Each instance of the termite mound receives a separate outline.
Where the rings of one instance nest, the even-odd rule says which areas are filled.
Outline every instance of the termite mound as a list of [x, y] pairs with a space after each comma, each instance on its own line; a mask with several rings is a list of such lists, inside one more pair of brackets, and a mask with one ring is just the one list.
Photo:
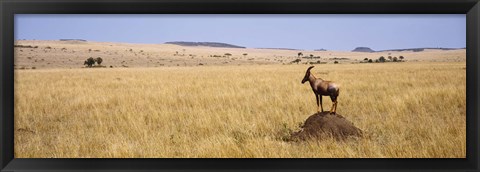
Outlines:
[[331, 113], [327, 111], [316, 113], [307, 118], [307, 119], [303, 124], [300, 131], [293, 132], [288, 140], [291, 141], [303, 141], [307, 140], [312, 139], [322, 140], [331, 137], [337, 140], [343, 140], [350, 137], [362, 137], [363, 133], [361, 129], [355, 127], [353, 123], [347, 120], [342, 116], [337, 113], [336, 115]]

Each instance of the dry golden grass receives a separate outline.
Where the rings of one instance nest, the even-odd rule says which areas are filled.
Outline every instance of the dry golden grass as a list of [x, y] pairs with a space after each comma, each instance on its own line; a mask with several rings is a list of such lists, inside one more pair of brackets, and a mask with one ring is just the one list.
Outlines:
[[[290, 131], [298, 130], [301, 123], [316, 110], [315, 98], [308, 84], [300, 84], [308, 65], [201, 66], [197, 67], [143, 68], [15, 70], [15, 158], [60, 157], [100, 157], [104, 158], [171, 157], [333, 157], [337, 158], [378, 157], [439, 157], [465, 158], [466, 154], [466, 77], [465, 62], [435, 63], [407, 63], [317, 65], [312, 71], [315, 76], [334, 81], [341, 85], [341, 89], [337, 111], [365, 132], [365, 138], [342, 141], [333, 140], [298, 142], [286, 142], [281, 140]], [[328, 110], [332, 102], [324, 96], [324, 108]]]

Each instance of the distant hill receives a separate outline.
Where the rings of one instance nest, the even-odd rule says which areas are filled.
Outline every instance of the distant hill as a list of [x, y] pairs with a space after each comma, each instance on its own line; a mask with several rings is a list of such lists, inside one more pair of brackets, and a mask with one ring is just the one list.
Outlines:
[[61, 41], [76, 41], [83, 42], [87, 42], [87, 40], [79, 39], [58, 39]]
[[172, 42], [165, 42], [165, 44], [171, 44], [183, 46], [201, 46], [214, 47], [231, 48], [246, 48], [246, 47], [229, 44], [216, 42], [189, 42], [179, 41], [176, 41]]
[[357, 47], [353, 50], [351, 51], [353, 52], [375, 52], [375, 51], [368, 47]]
[[392, 49], [386, 50], [376, 51], [378, 52], [393, 51], [407, 51], [420, 52], [425, 50], [426, 49], [441, 50], [453, 50], [466, 49], [464, 48], [410, 48], [406, 49]]
[[375, 51], [367, 47], [358, 47], [351, 51], [354, 52], [379, 52], [396, 51], [400, 52], [403, 51], [408, 51], [419, 52], [423, 51], [427, 49], [436, 50], [453, 50], [466, 49], [464, 48], [427, 48], [429, 47], [423, 48], [415, 48], [397, 49], [391, 49]]
[[265, 49], [280, 50], [293, 50], [302, 51], [302, 49], [298, 49], [288, 48], [255, 48], [258, 49]]

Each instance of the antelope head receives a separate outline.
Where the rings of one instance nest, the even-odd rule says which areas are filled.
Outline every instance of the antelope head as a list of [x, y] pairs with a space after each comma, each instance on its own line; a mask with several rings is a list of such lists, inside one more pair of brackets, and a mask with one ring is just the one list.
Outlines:
[[303, 84], [307, 81], [308, 81], [310, 75], [310, 71], [313, 67], [314, 69], [314, 66], [310, 66], [307, 70], [305, 75], [301, 83]]

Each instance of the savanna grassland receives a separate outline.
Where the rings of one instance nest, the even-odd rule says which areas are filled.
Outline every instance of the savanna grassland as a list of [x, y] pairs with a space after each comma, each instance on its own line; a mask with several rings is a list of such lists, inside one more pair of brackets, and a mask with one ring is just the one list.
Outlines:
[[[309, 84], [300, 84], [308, 65], [288, 65], [276, 64], [262, 65], [200, 66], [116, 68], [94, 68], [15, 70], [15, 158], [55, 157], [60, 158], [99, 157], [104, 158], [169, 157], [264, 157], [407, 158], [465, 158], [466, 151], [466, 62], [445, 62], [421, 62], [344, 64], [317, 64], [312, 72], [315, 76], [338, 83], [341, 87], [337, 112], [353, 123], [364, 132], [364, 137], [338, 141], [333, 139], [298, 142], [286, 142], [283, 138], [300, 129], [299, 125], [317, 110], [315, 100]], [[328, 97], [324, 97], [324, 109], [328, 110], [332, 104]]]

